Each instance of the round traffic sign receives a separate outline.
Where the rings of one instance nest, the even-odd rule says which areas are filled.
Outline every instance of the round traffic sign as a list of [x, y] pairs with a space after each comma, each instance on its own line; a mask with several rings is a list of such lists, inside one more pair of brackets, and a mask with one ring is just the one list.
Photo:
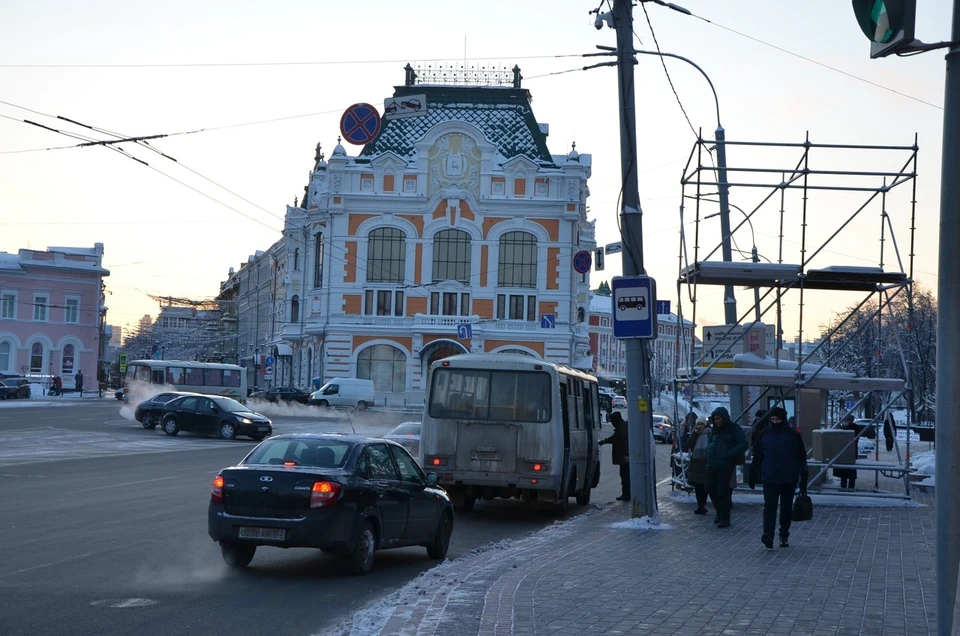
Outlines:
[[359, 103], [351, 106], [345, 111], [341, 119], [340, 127], [344, 140], [356, 145], [363, 145], [375, 139], [380, 130], [380, 116], [375, 107], [365, 103]]
[[275, 364], [275, 360], [273, 356], [268, 354], [265, 358], [264, 363], [267, 366], [272, 366]]
[[264, 375], [269, 376], [273, 375], [273, 366], [271, 365], [266, 365], [264, 368]]
[[592, 264], [592, 256], [590, 252], [585, 250], [581, 250], [574, 255], [573, 264], [575, 270], [579, 273], [584, 274], [590, 271]]

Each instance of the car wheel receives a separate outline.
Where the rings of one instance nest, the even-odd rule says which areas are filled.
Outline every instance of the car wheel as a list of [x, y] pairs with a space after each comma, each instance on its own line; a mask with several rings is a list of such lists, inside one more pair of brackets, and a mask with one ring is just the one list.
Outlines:
[[359, 401], [356, 406], [357, 410], [361, 411], [366, 410], [367, 406], [366, 402], [362, 401]]
[[0, 399], [6, 400], [7, 399], [7, 395], [6, 392], [0, 392]]
[[220, 424], [218, 432], [219, 432], [219, 436], [223, 439], [231, 440], [236, 438], [237, 434], [237, 427], [233, 423], [222, 421]]
[[448, 550], [450, 537], [452, 532], [452, 520], [451, 515], [445, 511], [442, 515], [437, 528], [433, 543], [427, 546], [427, 552], [429, 557], [436, 560], [443, 560], [446, 556]]
[[228, 543], [221, 543], [221, 551], [224, 562], [231, 568], [245, 568], [252, 560], [256, 551], [256, 546], [237, 545]]
[[145, 412], [141, 417], [141, 423], [144, 429], [151, 429], [155, 428], [157, 424], [153, 420], [151, 414]]
[[255, 441], [262, 441], [266, 436], [263, 434], [253, 434], [249, 436], [249, 437]]
[[329, 403], [326, 401], [328, 400], [321, 400], [318, 402], [318, 406], [323, 407], [325, 408], [329, 406]]
[[180, 428], [174, 417], [168, 417], [163, 423], [163, 427], [164, 433], [170, 436], [175, 436], [180, 432]]
[[373, 527], [369, 521], [364, 521], [361, 525], [355, 539], [351, 552], [346, 555], [347, 566], [352, 573], [360, 575], [368, 573], [372, 569], [374, 560], [374, 554], [376, 547], [376, 537]]

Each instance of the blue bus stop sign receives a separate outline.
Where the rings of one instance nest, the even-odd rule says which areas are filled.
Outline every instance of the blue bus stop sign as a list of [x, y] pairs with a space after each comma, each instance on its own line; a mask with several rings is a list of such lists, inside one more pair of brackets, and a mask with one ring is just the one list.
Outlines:
[[654, 279], [648, 276], [635, 276], [631, 277], [613, 277], [612, 282], [612, 298], [613, 330], [615, 338], [642, 338], [651, 339], [657, 337], [656, 287]]

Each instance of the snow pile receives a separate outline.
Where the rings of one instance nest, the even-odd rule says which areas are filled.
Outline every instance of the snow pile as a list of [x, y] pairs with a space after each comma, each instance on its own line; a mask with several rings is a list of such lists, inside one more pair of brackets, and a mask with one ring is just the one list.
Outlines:
[[935, 475], [935, 451], [926, 451], [917, 454], [912, 457], [911, 462], [915, 473], [921, 475], [927, 475], [931, 476]]
[[659, 521], [659, 514], [656, 518], [652, 518], [645, 516], [638, 518], [634, 518], [621, 522], [610, 524], [610, 527], [620, 529], [643, 530], [668, 530], [673, 528], [668, 524], [664, 524]]

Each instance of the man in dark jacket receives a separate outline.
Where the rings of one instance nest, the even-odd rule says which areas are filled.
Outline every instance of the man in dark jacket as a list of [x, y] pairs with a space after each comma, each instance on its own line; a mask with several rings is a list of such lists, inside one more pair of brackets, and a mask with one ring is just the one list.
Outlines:
[[768, 412], [769, 425], [755, 441], [749, 481], [749, 486], [753, 489], [758, 481], [762, 483], [764, 500], [762, 543], [770, 550], [773, 546], [773, 538], [777, 514], [777, 506], [780, 505], [780, 547], [789, 547], [788, 539], [792, 518], [792, 512], [795, 489], [799, 481], [802, 495], [806, 493], [807, 481], [806, 451], [800, 433], [786, 424], [787, 414], [783, 408], [775, 407]]
[[748, 443], [741, 427], [732, 421], [726, 408], [720, 407], [712, 411], [711, 418], [713, 428], [706, 451], [707, 472], [706, 479], [706, 486], [717, 512], [715, 521], [720, 529], [730, 527], [731, 488], [730, 484], [737, 458], [747, 450]]
[[612, 444], [612, 463], [619, 466], [622, 491], [622, 495], [616, 499], [624, 502], [630, 500], [630, 478], [628, 432], [627, 424], [619, 411], [614, 411], [610, 418], [614, 428], [613, 434], [598, 443], [602, 444]]

